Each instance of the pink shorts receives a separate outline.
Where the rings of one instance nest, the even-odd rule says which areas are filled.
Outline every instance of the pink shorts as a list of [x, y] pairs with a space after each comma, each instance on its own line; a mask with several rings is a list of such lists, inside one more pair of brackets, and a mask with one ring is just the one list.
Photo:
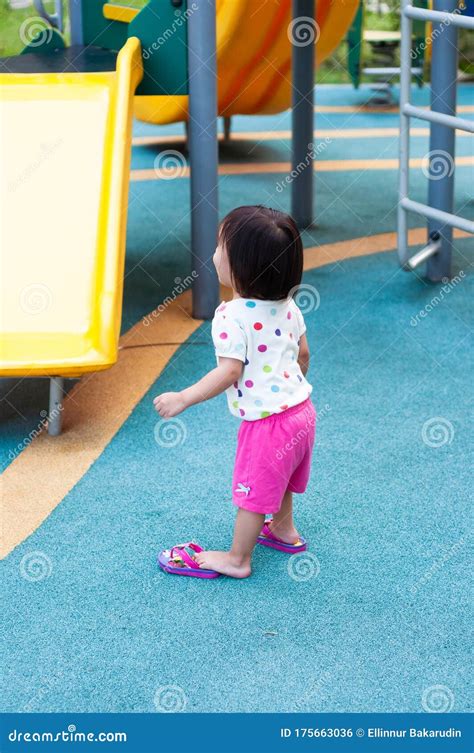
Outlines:
[[264, 514], [275, 513], [279, 511], [284, 493], [287, 489], [298, 494], [305, 491], [309, 480], [313, 445], [315, 436], [316, 412], [310, 397], [304, 402], [290, 408], [284, 412], [253, 421], [242, 421], [239, 431], [235, 465], [233, 477], [233, 503], [240, 508]]

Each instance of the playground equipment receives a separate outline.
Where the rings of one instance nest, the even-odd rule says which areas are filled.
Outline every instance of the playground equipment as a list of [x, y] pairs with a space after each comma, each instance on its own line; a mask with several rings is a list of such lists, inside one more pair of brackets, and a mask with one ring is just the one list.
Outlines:
[[[99, 3], [87, 3], [88, 14], [78, 17], [79, 3], [72, 1], [73, 45], [67, 49], [59, 32], [62, 24], [60, 12], [49, 18], [59, 30], [39, 33], [19, 56], [0, 61], [0, 112], [3, 129], [1, 159], [3, 221], [2, 226], [2, 268], [9, 285], [2, 291], [2, 342], [0, 356], [0, 376], [51, 376], [48, 432], [58, 434], [61, 428], [61, 404], [64, 376], [75, 377], [112, 366], [117, 361], [121, 316], [134, 92], [144, 77], [140, 40], [135, 35], [119, 35], [123, 26], [107, 20]], [[177, 78], [184, 72], [184, 48], [174, 66], [164, 67], [160, 82], [160, 91], [175, 91]], [[160, 17], [165, 26], [174, 18], [172, 5]], [[147, 66], [148, 80], [155, 68]]]
[[[1, 241], [3, 274], [8, 283], [2, 290], [2, 321], [1, 376], [55, 375], [51, 385], [51, 433], [59, 432], [61, 382], [58, 377], [79, 375], [111, 366], [116, 361], [121, 314], [133, 94], [142, 74], [139, 40], [130, 38], [118, 55], [115, 70], [98, 73], [74, 73], [52, 72], [53, 61], [49, 55], [44, 55], [45, 67], [28, 74], [16, 72], [12, 61], [11, 72], [0, 76], [1, 105], [0, 109], [3, 131], [1, 158], [3, 219]], [[20, 68], [29, 62], [25, 54], [18, 59]]]
[[[2, 161], [5, 216], [2, 247], [9, 288], [3, 303], [3, 343], [0, 358], [0, 376], [51, 376], [48, 432], [60, 433], [63, 378], [110, 367], [116, 361], [121, 315], [133, 95], [143, 98], [145, 109], [162, 97], [169, 122], [177, 100], [188, 93], [191, 176], [191, 226], [193, 267], [197, 274], [193, 292], [193, 315], [209, 319], [218, 303], [218, 281], [209, 259], [214, 251], [217, 223], [217, 145], [216, 0], [151, 0], [140, 12], [100, 0], [70, 0], [71, 47], [64, 45], [61, 0], [56, 0], [56, 12], [48, 15], [41, 0], [34, 5], [50, 26], [32, 39], [20, 56], [0, 60], [1, 113], [4, 126]], [[225, 79], [223, 113], [285, 110], [293, 96], [293, 165], [297, 176], [292, 185], [293, 212], [301, 225], [310, 225], [313, 211], [313, 163], [308, 148], [313, 138], [314, 43], [321, 28], [322, 54], [327, 54], [347, 30], [358, 0], [345, 0], [343, 8], [332, 0], [318, 2], [319, 29], [314, 16], [315, 0], [293, 0], [293, 21], [290, 12], [290, 0], [267, 0], [259, 5], [259, 24], [250, 19], [255, 8], [250, 0], [220, 0], [218, 7], [219, 41], [227, 56], [221, 59]], [[269, 75], [263, 77], [259, 65], [263, 56], [270, 56]], [[293, 87], [285, 78], [292, 64]], [[244, 92], [254, 88], [258, 93], [253, 100]], [[277, 76], [286, 82], [279, 87], [276, 82]]]
[[[435, 282], [451, 276], [452, 231], [456, 228], [474, 234], [474, 222], [453, 214], [455, 167], [455, 148], [456, 128], [474, 134], [474, 122], [456, 116], [457, 71], [458, 67], [458, 28], [474, 29], [474, 3], [459, 2], [455, 0], [434, 0], [434, 10], [415, 8], [408, 0], [403, 0], [401, 28], [400, 125], [400, 144], [399, 199], [397, 228], [399, 261], [404, 268], [412, 270], [427, 261], [427, 278]], [[432, 22], [431, 42], [432, 50], [431, 75], [431, 109], [417, 108], [410, 104], [411, 64], [411, 46], [412, 22], [416, 21]], [[426, 205], [409, 199], [409, 161], [410, 125], [412, 117], [427, 120], [430, 124], [429, 174], [428, 200]], [[428, 241], [426, 246], [410, 258], [408, 254], [408, 231], [407, 212], [413, 212], [428, 219]]]
[[[394, 104], [393, 85], [394, 81], [400, 74], [400, 67], [393, 64], [397, 48], [400, 46], [401, 32], [396, 30], [390, 31], [364, 29], [364, 1], [360, 0], [357, 11], [347, 36], [348, 50], [348, 69], [354, 88], [359, 89], [362, 75], [376, 79], [370, 86], [374, 91], [383, 95], [378, 101], [382, 104]], [[412, 63], [411, 74], [419, 86], [423, 86], [423, 73], [424, 69], [426, 26], [425, 22], [417, 20], [412, 27], [411, 58]], [[375, 65], [363, 68], [364, 42], [370, 43]], [[414, 0], [413, 5], [420, 8], [428, 8], [428, 0]]]
[[[316, 5], [316, 26], [312, 26], [310, 19], [314, 17], [314, 2], [294, 16], [299, 22], [291, 27], [292, 15], [291, 0], [228, 0], [216, 0], [216, 40], [218, 80], [218, 115], [228, 118], [235, 114], [274, 113], [288, 109], [291, 105], [292, 87], [290, 77], [292, 58], [291, 37], [302, 46], [313, 37], [317, 37], [317, 55], [319, 64], [336, 48], [350, 24], [359, 0], [347, 0], [336, 2], [332, 0], [317, 0]], [[135, 105], [135, 116], [141, 120], [161, 124], [188, 120], [188, 105], [186, 96], [162, 97], [145, 96], [137, 98]]]

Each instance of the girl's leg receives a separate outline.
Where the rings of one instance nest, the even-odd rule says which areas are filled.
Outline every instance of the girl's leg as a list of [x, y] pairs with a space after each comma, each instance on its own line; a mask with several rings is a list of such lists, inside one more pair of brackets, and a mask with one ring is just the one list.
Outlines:
[[279, 538], [288, 543], [293, 543], [298, 540], [299, 534], [294, 524], [293, 517], [293, 494], [287, 489], [283, 497], [282, 503], [279, 511], [273, 515], [272, 523], [270, 527], [273, 533]]
[[262, 514], [239, 508], [237, 512], [232, 546], [229, 552], [219, 551], [204, 551], [196, 556], [197, 563], [202, 567], [213, 570], [232, 577], [241, 578], [249, 577], [251, 570], [251, 558], [259, 534], [262, 528], [265, 516]]

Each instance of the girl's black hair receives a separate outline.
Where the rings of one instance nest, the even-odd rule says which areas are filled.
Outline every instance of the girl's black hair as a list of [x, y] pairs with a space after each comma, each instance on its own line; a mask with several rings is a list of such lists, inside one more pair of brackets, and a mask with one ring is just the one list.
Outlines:
[[303, 270], [303, 248], [300, 234], [292, 217], [280, 211], [257, 205], [259, 206], [241, 206], [231, 211], [220, 224], [218, 237], [219, 243], [224, 246], [228, 256], [234, 287], [242, 297], [269, 300], [281, 300], [287, 298], [291, 290], [300, 284]]

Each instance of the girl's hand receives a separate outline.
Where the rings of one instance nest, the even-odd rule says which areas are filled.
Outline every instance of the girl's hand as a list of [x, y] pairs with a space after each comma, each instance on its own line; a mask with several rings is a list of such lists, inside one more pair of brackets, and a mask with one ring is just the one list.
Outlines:
[[168, 393], [163, 393], [154, 398], [153, 403], [156, 410], [162, 418], [170, 418], [175, 416], [182, 412], [187, 406], [181, 392], [166, 392]]
[[231, 358], [219, 357], [219, 365], [195, 384], [179, 392], [170, 392], [159, 395], [153, 400], [154, 406], [160, 416], [166, 419], [176, 416], [188, 407], [207, 400], [223, 392], [232, 384], [240, 378], [243, 368], [243, 361]]

